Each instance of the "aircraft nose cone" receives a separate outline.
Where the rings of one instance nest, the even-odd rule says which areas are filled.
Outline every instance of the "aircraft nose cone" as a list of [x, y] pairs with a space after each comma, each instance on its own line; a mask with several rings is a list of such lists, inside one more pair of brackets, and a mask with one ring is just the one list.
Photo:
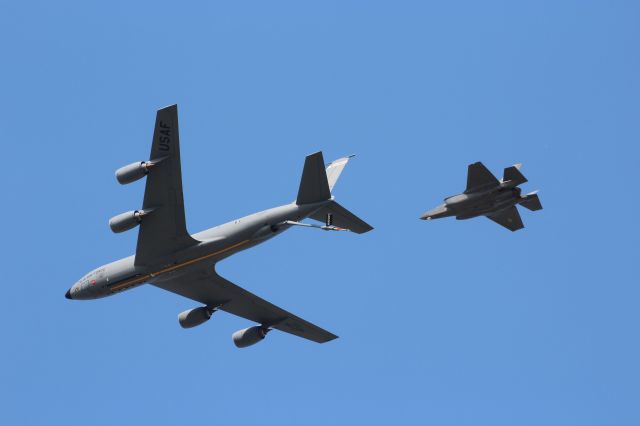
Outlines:
[[65, 298], [70, 299], [72, 299], [70, 289], [65, 293]]

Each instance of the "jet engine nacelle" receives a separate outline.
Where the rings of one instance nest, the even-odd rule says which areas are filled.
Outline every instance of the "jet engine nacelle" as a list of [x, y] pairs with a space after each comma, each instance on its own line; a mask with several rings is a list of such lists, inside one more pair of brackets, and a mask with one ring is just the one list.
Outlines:
[[123, 213], [113, 217], [109, 221], [109, 225], [113, 233], [120, 233], [131, 229], [137, 226], [142, 222], [142, 218], [145, 212], [141, 210], [136, 210]]
[[145, 162], [139, 161], [120, 168], [115, 172], [116, 178], [120, 184], [125, 185], [133, 182], [138, 180], [147, 175], [152, 164], [151, 162]]
[[256, 344], [264, 339], [269, 330], [268, 328], [261, 326], [253, 326], [233, 333], [232, 338], [235, 345], [239, 348], [244, 348]]
[[202, 307], [195, 308], [181, 312], [178, 316], [179, 325], [183, 328], [190, 328], [195, 327], [202, 324], [210, 319], [212, 315], [214, 310], [204, 306]]

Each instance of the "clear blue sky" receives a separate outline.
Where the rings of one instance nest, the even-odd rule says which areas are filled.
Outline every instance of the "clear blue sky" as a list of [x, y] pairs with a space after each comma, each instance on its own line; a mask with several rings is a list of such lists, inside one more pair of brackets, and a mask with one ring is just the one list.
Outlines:
[[[638, 143], [640, 135], [640, 5], [631, 1], [428, 1], [221, 2], [6, 2], [0, 12], [2, 54], [0, 119], [3, 193], [1, 204], [3, 277], [0, 301], [0, 424], [13, 425], [213, 424], [218, 425], [640, 425], [640, 373], [638, 251]], [[177, 325], [176, 314], [197, 304], [149, 286], [97, 301], [66, 301], [65, 290], [87, 271], [134, 252], [136, 232], [114, 236], [107, 226], [108, 217], [141, 205], [143, 185], [118, 186], [113, 171], [148, 154], [156, 108], [179, 103], [186, 215], [192, 233], [294, 199], [305, 154], [323, 149], [326, 160], [357, 153], [334, 191], [337, 199], [377, 228], [365, 235], [297, 229], [220, 264], [219, 272], [249, 290], [341, 336], [322, 346], [274, 331], [265, 342], [245, 350], [235, 349], [229, 335], [251, 323], [221, 312], [203, 327], [184, 331]], [[464, 187], [467, 164], [481, 160], [499, 176], [503, 167], [522, 161], [527, 190], [541, 189], [543, 212], [522, 211], [526, 229], [513, 234], [486, 220], [421, 222], [418, 215]]]

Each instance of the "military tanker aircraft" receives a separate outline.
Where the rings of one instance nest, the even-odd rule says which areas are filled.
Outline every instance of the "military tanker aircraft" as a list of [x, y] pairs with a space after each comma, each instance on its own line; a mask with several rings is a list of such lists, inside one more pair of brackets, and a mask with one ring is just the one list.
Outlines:
[[423, 214], [420, 219], [429, 220], [452, 216], [460, 220], [467, 219], [483, 215], [495, 222], [512, 231], [524, 228], [522, 221], [517, 208], [518, 204], [532, 211], [541, 210], [542, 206], [536, 191], [522, 196], [518, 186], [528, 181], [520, 171], [521, 163], [504, 169], [503, 179], [499, 181], [480, 161], [468, 166], [467, 185], [466, 189], [463, 193], [446, 198], [443, 204]]
[[[66, 293], [66, 298], [76, 300], [96, 299], [112, 295], [146, 283], [194, 300], [203, 305], [178, 314], [179, 324], [184, 328], [194, 327], [208, 321], [214, 312], [222, 310], [260, 324], [233, 333], [232, 339], [237, 347], [246, 347], [263, 340], [270, 330], [275, 329], [320, 343], [334, 340], [337, 336], [278, 307], [243, 289], [217, 274], [215, 270], [216, 263], [234, 254], [264, 242], [295, 226], [308, 227], [331, 231], [369, 232], [372, 227], [336, 202], [331, 192], [342, 171], [351, 157], [340, 158], [325, 167], [322, 152], [317, 152], [306, 157], [297, 197], [294, 202], [262, 211], [192, 235], [186, 229], [181, 176], [177, 105], [172, 105], [157, 111], [155, 127], [149, 160], [136, 162], [116, 170], [116, 178], [120, 184], [127, 184], [146, 177], [146, 184], [142, 208], [115, 216], [109, 222], [112, 231], [118, 233], [139, 227], [136, 251], [133, 255], [102, 266], [90, 272], [74, 284]], [[301, 223], [306, 217], [322, 223]]]

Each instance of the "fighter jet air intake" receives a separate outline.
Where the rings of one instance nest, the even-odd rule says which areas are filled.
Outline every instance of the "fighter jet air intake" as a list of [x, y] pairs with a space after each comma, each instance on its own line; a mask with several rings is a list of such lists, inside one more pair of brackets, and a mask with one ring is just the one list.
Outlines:
[[512, 231], [524, 228], [520, 215], [516, 206], [519, 204], [528, 209], [534, 211], [543, 209], [536, 190], [523, 196], [518, 186], [528, 181], [520, 172], [521, 165], [519, 164], [504, 169], [503, 179], [499, 181], [480, 161], [468, 166], [467, 187], [463, 193], [446, 198], [443, 204], [423, 214], [420, 219], [427, 220], [436, 219], [444, 217], [454, 216], [459, 220], [467, 219], [483, 215], [495, 222]]
[[[177, 106], [173, 105], [157, 111], [151, 151], [148, 161], [135, 162], [116, 171], [118, 183], [127, 184], [146, 177], [146, 183], [142, 208], [114, 216], [109, 222], [112, 232], [119, 233], [139, 226], [136, 251], [134, 255], [107, 264], [93, 270], [76, 282], [65, 294], [68, 299], [79, 300], [96, 299], [112, 295], [146, 283], [191, 299], [202, 305], [178, 314], [179, 324], [184, 328], [194, 327], [208, 321], [214, 312], [221, 310], [252, 321], [258, 324], [234, 333], [232, 339], [237, 347], [247, 347], [260, 341], [274, 328], [319, 343], [334, 340], [337, 336], [278, 307], [245, 290], [217, 274], [214, 267], [218, 262], [234, 254], [262, 243], [295, 226], [312, 227], [327, 231], [349, 231], [360, 234], [370, 231], [372, 227], [336, 202], [331, 192], [345, 166], [351, 157], [342, 157], [325, 167], [322, 152], [317, 152], [306, 157], [296, 200], [291, 203], [265, 210], [192, 235], [187, 232], [183, 202]], [[307, 217], [322, 224], [301, 223]]]

